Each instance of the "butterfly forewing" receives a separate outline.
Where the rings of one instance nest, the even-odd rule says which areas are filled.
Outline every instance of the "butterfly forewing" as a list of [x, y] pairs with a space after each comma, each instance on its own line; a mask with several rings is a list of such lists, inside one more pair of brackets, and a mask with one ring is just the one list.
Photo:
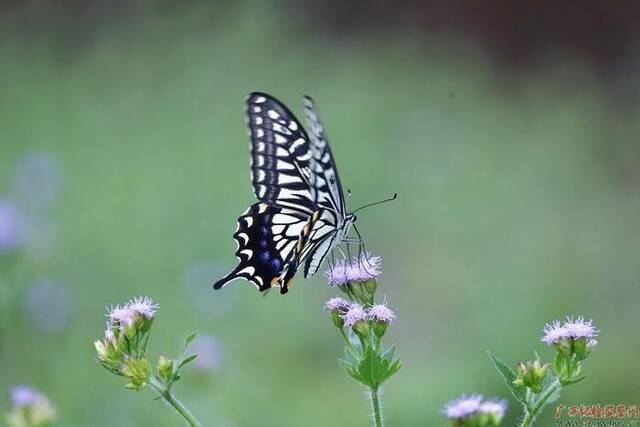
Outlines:
[[312, 172], [310, 180], [311, 186], [311, 195], [317, 206], [332, 209], [344, 217], [346, 210], [344, 196], [336, 166], [326, 136], [318, 111], [313, 100], [309, 97], [305, 95], [304, 100], [305, 113], [310, 135], [311, 169]]
[[247, 100], [247, 116], [250, 134], [252, 183], [255, 195], [259, 200], [271, 205], [277, 205], [301, 211], [309, 215], [313, 212], [314, 206], [309, 183], [310, 175], [310, 161], [311, 157], [308, 138], [305, 131], [293, 115], [284, 105], [271, 96], [261, 93], [252, 93]]

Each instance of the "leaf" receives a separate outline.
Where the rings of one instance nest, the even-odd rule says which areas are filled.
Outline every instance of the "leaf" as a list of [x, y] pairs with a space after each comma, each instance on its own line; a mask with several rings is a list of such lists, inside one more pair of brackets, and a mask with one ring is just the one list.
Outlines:
[[185, 338], [184, 345], [185, 348], [188, 347], [191, 342], [195, 339], [198, 334], [199, 336], [200, 331], [195, 331], [191, 333]]
[[522, 403], [526, 405], [526, 392], [524, 387], [516, 387], [512, 382], [517, 378], [515, 372], [504, 362], [498, 358], [489, 351], [487, 351], [489, 356], [497, 370], [504, 380], [507, 386], [516, 399]]
[[587, 376], [582, 376], [578, 378], [574, 378], [563, 381], [563, 385], [568, 385], [575, 384], [587, 378], [585, 377]]
[[383, 357], [389, 361], [390, 362], [392, 362], [395, 355], [396, 350], [396, 346], [392, 346], [383, 353]]
[[188, 356], [180, 361], [177, 368], [179, 369], [196, 359], [198, 356], [197, 354], [193, 354], [193, 355]]

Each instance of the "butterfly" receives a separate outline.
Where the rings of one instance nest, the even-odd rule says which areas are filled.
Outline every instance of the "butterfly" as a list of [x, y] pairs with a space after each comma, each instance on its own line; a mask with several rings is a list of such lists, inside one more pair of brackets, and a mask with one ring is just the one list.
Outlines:
[[316, 274], [326, 257], [336, 245], [345, 242], [361, 242], [360, 238], [347, 237], [357, 219], [355, 213], [347, 213], [343, 190], [333, 157], [314, 101], [310, 97], [304, 96], [304, 108], [309, 134], [286, 106], [275, 98], [265, 93], [255, 92], [249, 95], [246, 101], [246, 113], [250, 139], [251, 161], [251, 179], [254, 193], [259, 202], [252, 205], [238, 218], [236, 231], [233, 236], [238, 246], [235, 253], [239, 263], [231, 272], [214, 284], [214, 289], [219, 289], [236, 279], [243, 278], [253, 283], [260, 292], [279, 286], [281, 295], [287, 293], [292, 279], [298, 270], [303, 266], [305, 278]]

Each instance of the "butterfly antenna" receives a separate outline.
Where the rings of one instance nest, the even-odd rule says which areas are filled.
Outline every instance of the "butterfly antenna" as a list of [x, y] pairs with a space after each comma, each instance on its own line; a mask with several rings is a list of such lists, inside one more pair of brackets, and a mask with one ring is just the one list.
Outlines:
[[398, 195], [397, 193], [393, 193], [395, 194], [390, 198], [375, 202], [371, 203], [365, 205], [360, 207], [351, 213], [352, 214], [364, 209], [367, 208], [384, 203], [390, 202], [396, 199]]

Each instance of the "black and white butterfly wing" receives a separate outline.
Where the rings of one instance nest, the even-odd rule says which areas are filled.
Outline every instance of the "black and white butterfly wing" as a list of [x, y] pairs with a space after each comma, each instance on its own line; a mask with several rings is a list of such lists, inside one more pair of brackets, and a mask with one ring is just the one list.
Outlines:
[[319, 114], [314, 102], [309, 96], [305, 96], [304, 101], [305, 113], [310, 136], [310, 140], [311, 162], [310, 160], [311, 176], [310, 180], [311, 188], [311, 196], [317, 206], [333, 210], [343, 218], [346, 214], [346, 205], [337, 169], [326, 136]]
[[267, 94], [255, 92], [249, 95], [247, 102], [247, 117], [250, 135], [252, 184], [256, 198], [270, 205], [276, 205], [293, 209], [311, 215], [316, 208], [311, 192], [310, 181], [311, 177], [310, 164], [311, 156], [308, 135], [295, 117], [281, 102]]
[[[306, 216], [295, 210], [268, 205], [264, 203], [257, 203], [252, 206], [238, 218], [236, 231], [233, 236], [237, 243], [237, 248], [235, 254], [238, 259], [238, 264], [234, 270], [213, 285], [215, 289], [219, 289], [234, 280], [240, 278], [245, 278], [255, 284], [259, 291], [264, 291], [275, 286], [282, 285], [279, 280], [283, 272], [289, 268], [291, 256], [297, 244], [300, 235], [308, 220]], [[292, 276], [296, 271], [288, 273]]]

